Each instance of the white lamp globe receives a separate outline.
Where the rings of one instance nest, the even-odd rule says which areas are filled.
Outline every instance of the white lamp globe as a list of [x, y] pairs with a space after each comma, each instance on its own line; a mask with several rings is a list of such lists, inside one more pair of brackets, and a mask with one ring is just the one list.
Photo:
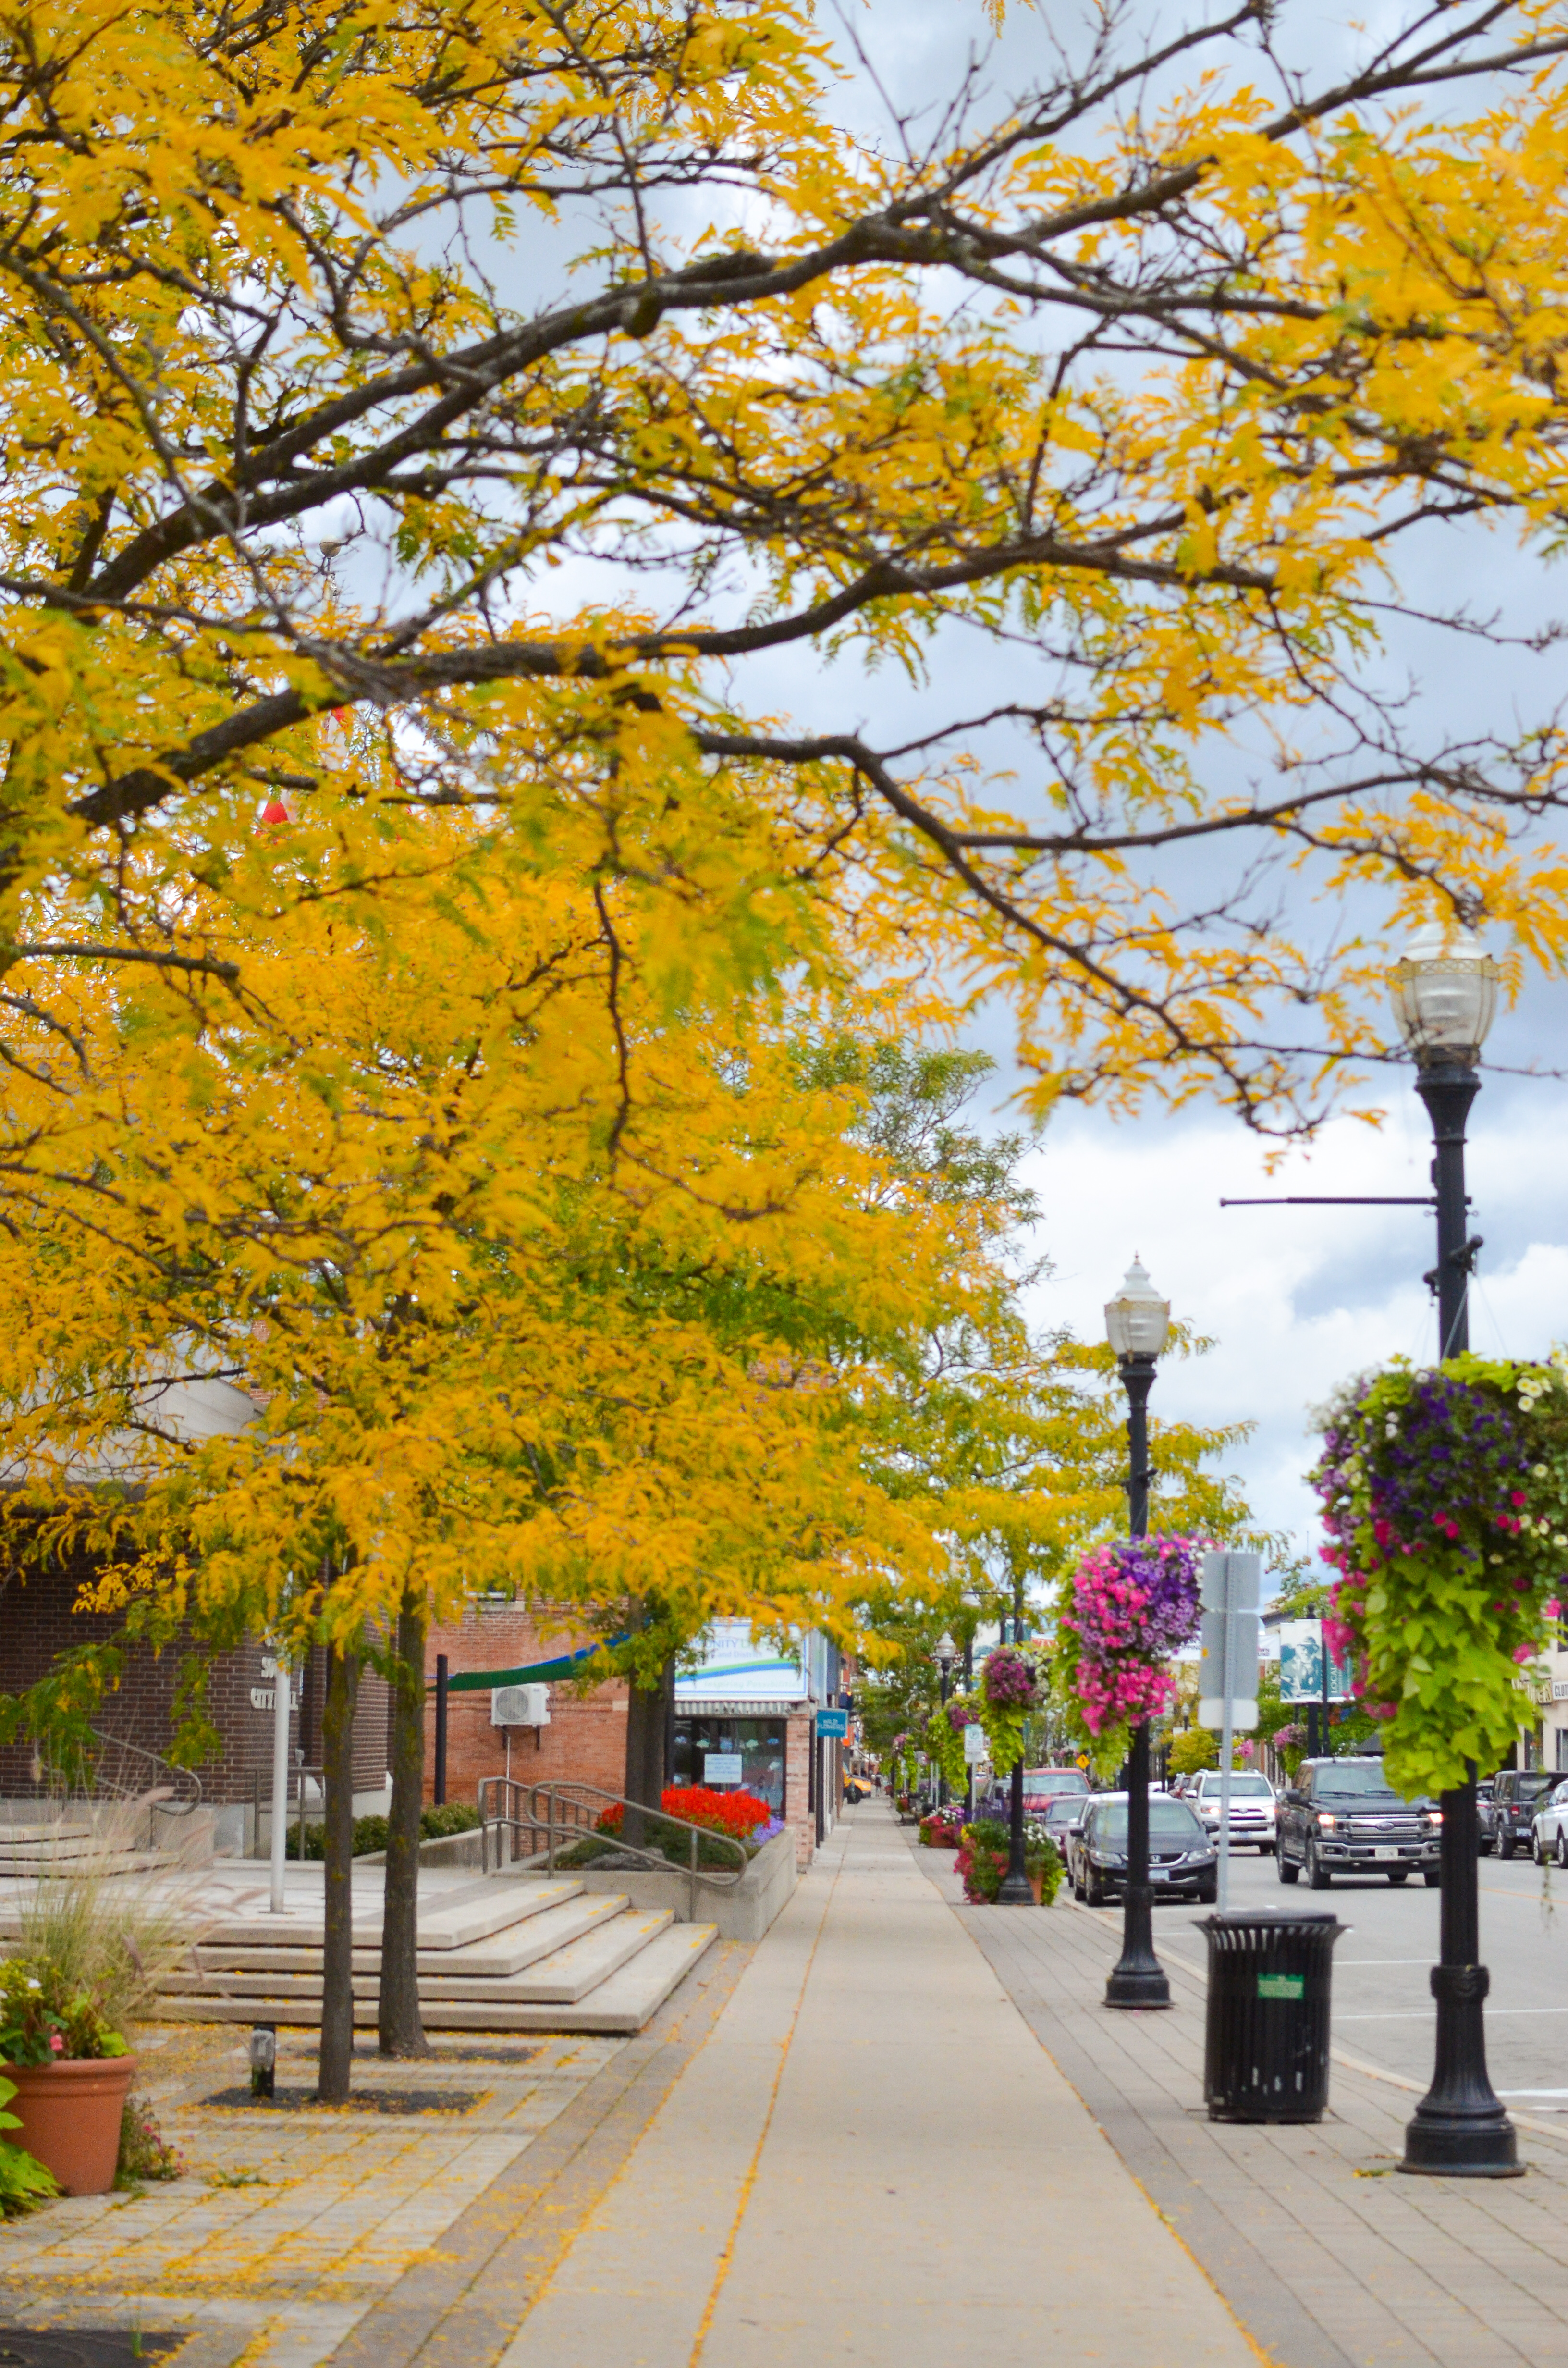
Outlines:
[[1136, 1255], [1117, 1293], [1105, 1308], [1107, 1337], [1119, 1358], [1134, 1355], [1155, 1357], [1161, 1354], [1168, 1339], [1170, 1304], [1160, 1297]]
[[1419, 932], [1389, 975], [1391, 997], [1403, 1041], [1418, 1064], [1471, 1065], [1478, 1056], [1494, 1016], [1501, 972], [1472, 932], [1457, 922], [1432, 924]]

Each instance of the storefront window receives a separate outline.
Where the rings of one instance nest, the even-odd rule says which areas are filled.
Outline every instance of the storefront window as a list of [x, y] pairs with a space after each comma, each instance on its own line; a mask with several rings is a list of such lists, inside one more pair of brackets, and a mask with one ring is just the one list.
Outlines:
[[[676, 1785], [709, 1784], [715, 1790], [744, 1790], [767, 1803], [773, 1816], [782, 1818], [785, 1802], [785, 1720], [693, 1716], [676, 1719], [672, 1779]], [[713, 1763], [739, 1760], [739, 1770]]]

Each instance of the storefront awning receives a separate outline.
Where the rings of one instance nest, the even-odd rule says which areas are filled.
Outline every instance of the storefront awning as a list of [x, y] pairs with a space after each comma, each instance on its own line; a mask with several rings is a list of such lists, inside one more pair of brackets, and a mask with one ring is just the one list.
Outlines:
[[771, 1699], [752, 1700], [682, 1699], [677, 1697], [675, 1706], [676, 1721], [707, 1718], [766, 1718], [778, 1720], [810, 1713], [815, 1706], [804, 1701]]
[[[448, 1693], [482, 1690], [536, 1682], [551, 1682], [579, 1675], [582, 1664], [599, 1652], [610, 1650], [630, 1641], [629, 1635], [621, 1634], [579, 1650], [534, 1664], [505, 1669], [457, 1672], [448, 1678]], [[426, 1692], [434, 1692], [434, 1679], [426, 1682]]]

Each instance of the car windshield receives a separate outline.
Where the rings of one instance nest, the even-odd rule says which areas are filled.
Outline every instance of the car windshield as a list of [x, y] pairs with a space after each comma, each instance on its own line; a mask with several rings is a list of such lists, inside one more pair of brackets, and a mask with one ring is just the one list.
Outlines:
[[1068, 1825], [1074, 1821], [1083, 1812], [1085, 1805], [1082, 1796], [1068, 1794], [1053, 1798], [1045, 1807], [1044, 1821], [1049, 1825]]
[[[1156, 1796], [1150, 1800], [1149, 1819], [1151, 1840], [1182, 1841], [1191, 1846], [1206, 1843], [1208, 1838], [1198, 1816], [1184, 1804], [1167, 1796]], [[1127, 1836], [1127, 1804], [1115, 1802], [1100, 1807], [1095, 1817], [1095, 1839], [1112, 1847], [1124, 1847]]]
[[1381, 1764], [1350, 1764], [1319, 1768], [1314, 1778], [1313, 1795], [1314, 1800], [1374, 1798], [1379, 1800], [1398, 1802], [1402, 1799], [1388, 1783]]
[[1089, 1791], [1087, 1776], [1076, 1770], [1026, 1770], [1024, 1780], [1025, 1795], [1042, 1799], [1065, 1794], [1083, 1796]]
[[[1230, 1793], [1232, 1800], [1257, 1797], [1272, 1797], [1272, 1788], [1266, 1777], [1256, 1774], [1237, 1773], [1231, 1775]], [[1207, 1797], [1219, 1797], [1223, 1781], [1219, 1773], [1210, 1773], [1205, 1780], [1205, 1793]]]

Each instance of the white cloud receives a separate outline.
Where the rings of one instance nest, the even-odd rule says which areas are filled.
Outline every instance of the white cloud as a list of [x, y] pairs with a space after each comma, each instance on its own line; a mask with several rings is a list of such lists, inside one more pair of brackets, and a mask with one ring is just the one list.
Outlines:
[[[1412, 1095], [1379, 1133], [1347, 1120], [1330, 1124], [1311, 1156], [1295, 1155], [1270, 1178], [1259, 1146], [1222, 1113], [1119, 1126], [1095, 1115], [1070, 1114], [1054, 1124], [1028, 1166], [1044, 1207], [1043, 1242], [1056, 1268], [1034, 1304], [1040, 1321], [1069, 1323], [1082, 1337], [1101, 1337], [1103, 1306], [1136, 1251], [1178, 1315], [1217, 1340], [1207, 1358], [1166, 1365], [1157, 1386], [1156, 1409], [1201, 1422], [1256, 1421], [1256, 1436], [1232, 1461], [1258, 1517], [1309, 1547], [1317, 1542], [1313, 1500], [1301, 1477], [1314, 1452], [1309, 1415], [1347, 1375], [1400, 1353], [1428, 1359], [1436, 1353], [1436, 1316], [1422, 1277], [1436, 1257], [1432, 1213], [1423, 1207], [1220, 1208], [1221, 1196], [1307, 1193], [1425, 1194], [1429, 1155], [1425, 1115]], [[1471, 1344], [1480, 1353], [1540, 1354], [1568, 1333], [1568, 1225], [1553, 1127], [1557, 1088], [1546, 1086], [1478, 1100], [1471, 1126], [1472, 1225], [1486, 1240], [1471, 1310]]]

